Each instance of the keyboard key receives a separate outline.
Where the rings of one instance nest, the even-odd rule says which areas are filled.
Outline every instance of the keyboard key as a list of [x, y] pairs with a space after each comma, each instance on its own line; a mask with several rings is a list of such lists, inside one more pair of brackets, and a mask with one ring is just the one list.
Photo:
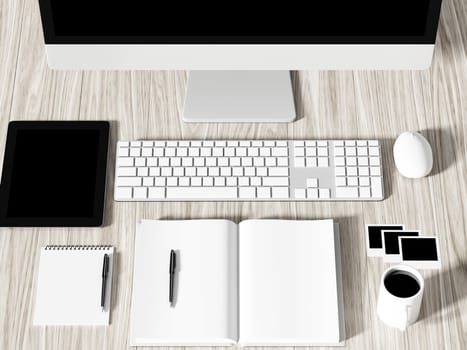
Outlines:
[[253, 160], [253, 165], [256, 167], [263, 167], [265, 165], [265, 161], [263, 157], [255, 157]]
[[367, 167], [360, 167], [359, 165], [358, 170], [358, 175], [361, 176], [369, 176], [369, 168]]
[[170, 177], [166, 179], [166, 185], [169, 186], [174, 187], [178, 186], [178, 178], [176, 177]]
[[262, 182], [263, 182], [263, 186], [288, 186], [289, 182], [289, 181], [288, 177], [263, 177]]
[[308, 178], [306, 181], [307, 188], [313, 188], [318, 187], [318, 179], [316, 178]]
[[295, 148], [294, 151], [294, 156], [297, 157], [301, 157], [305, 156], [305, 148]]
[[344, 177], [336, 177], [335, 180], [335, 185], [340, 187], [345, 186], [347, 185], [346, 180], [346, 178]]
[[154, 178], [154, 186], [158, 187], [161, 186], [159, 187], [164, 187], [166, 184], [166, 178], [164, 177], [158, 177]]
[[232, 168], [230, 167], [223, 167], [221, 168], [220, 169], [220, 175], [222, 176], [229, 177], [227, 176], [232, 176]]
[[238, 185], [241, 186], [250, 186], [249, 179], [249, 177], [239, 177], [238, 180]]
[[148, 176], [149, 174], [149, 169], [146, 167], [139, 167], [141, 168], [137, 168], [137, 176], [142, 177]]
[[368, 166], [369, 162], [368, 163], [368, 158], [366, 157], [358, 157], [358, 165], [361, 166]]
[[128, 167], [134, 166], [134, 158], [130, 157], [121, 157], [123, 158], [118, 158], [117, 162], [117, 166], [121, 167], [130, 166]]
[[319, 190], [319, 198], [324, 199], [329, 199], [330, 197], [330, 189], [324, 188], [320, 189]]
[[152, 167], [156, 167], [158, 164], [158, 158], [147, 158], [146, 162], [147, 166]]
[[347, 167], [347, 176], [357, 176], [357, 167]]
[[305, 142], [303, 141], [294, 141], [293, 143], [294, 147], [303, 147], [305, 146]]
[[360, 156], [367, 156], [368, 154], [368, 149], [365, 147], [358, 147], [357, 150], [357, 155]]
[[[288, 176], [289, 174], [289, 169], [285, 167], [275, 168], [270, 168], [272, 167], [268, 168], [268, 172], [269, 176]], [[257, 174], [261, 176], [265, 176], [267, 175], [263, 175]]]
[[162, 169], [161, 167], [161, 176], [166, 176], [164, 177], [172, 176], [172, 168], [167, 167], [163, 167]]
[[202, 184], [202, 178], [200, 177], [191, 177], [190, 180], [191, 186], [201, 186]]
[[259, 177], [250, 177], [250, 185], [256, 187], [258, 187], [262, 185], [261, 182], [261, 178]]
[[278, 157], [277, 160], [277, 166], [288, 166], [288, 157]]
[[265, 157], [270, 157], [271, 155], [271, 149], [269, 148], [260, 148], [259, 152], [260, 156]]
[[359, 185], [362, 186], [370, 186], [370, 178], [368, 177], [360, 177], [359, 180]]
[[308, 189], [307, 190], [307, 198], [310, 199], [318, 199], [318, 189], [316, 188], [310, 188]]
[[339, 166], [340, 167], [335, 167], [335, 175], [338, 176], [344, 176], [346, 175], [346, 171], [345, 167], [341, 167]]
[[247, 156], [247, 148], [244, 147], [240, 147], [236, 149], [236, 156], [241, 157], [243, 157]]
[[342, 147], [335, 147], [334, 150], [334, 156], [343, 156], [345, 155], [344, 148]]
[[250, 147], [252, 148], [248, 148], [247, 153], [248, 156], [253, 157], [257, 157], [259, 154], [259, 149], [255, 147], [256, 148]]
[[329, 166], [328, 159], [329, 158], [319, 157], [318, 158], [318, 167], [327, 167]]
[[161, 167], [165, 167], [169, 166], [170, 162], [170, 158], [164, 157], [162, 157], [158, 159], [159, 161], [159, 166]]
[[190, 178], [186, 177], [179, 177], [178, 180], [178, 186], [183, 187], [190, 186]]
[[235, 155], [235, 148], [229, 147], [224, 149], [224, 156], [229, 157], [234, 157]]
[[236, 199], [237, 197], [237, 188], [231, 187], [187, 187], [183, 188], [179, 187], [168, 187], [166, 190], [168, 199], [176, 199], [180, 200], [187, 199], [197, 199], [195, 200], [204, 199], [208, 200], [217, 199], [221, 200]]
[[211, 177], [203, 177], [202, 186], [207, 187], [213, 186], [214, 182], [213, 184], [213, 178]]
[[141, 186], [142, 182], [142, 178], [138, 177], [117, 177], [116, 186], [119, 187], [123, 187], [127, 186], [132, 187], [137, 186]]
[[304, 157], [300, 157], [298, 158], [294, 158], [294, 166], [297, 167], [305, 167], [305, 159]]
[[131, 167], [118, 167], [117, 170], [117, 176], [121, 177], [122, 176], [136, 176], [137, 170], [137, 168]]
[[288, 149], [285, 147], [275, 147], [271, 149], [271, 152], [272, 156], [280, 157], [287, 156], [288, 156]]
[[289, 191], [288, 187], [273, 187], [272, 190], [272, 198], [275, 199], [287, 199], [289, 196]]
[[230, 166], [234, 167], [242, 165], [241, 164], [241, 158], [239, 157], [234, 157], [230, 158]]
[[359, 189], [360, 197], [361, 198], [370, 198], [371, 196], [370, 192], [370, 188], [368, 187], [363, 187]]
[[239, 190], [239, 198], [246, 199], [255, 199], [256, 197], [256, 188], [252, 187], [240, 187]]
[[130, 156], [135, 157], [140, 157], [141, 155], [141, 149], [139, 148], [132, 148], [134, 147], [130, 148]]
[[372, 156], [379, 156], [379, 148], [377, 147], [371, 147], [367, 150], [369, 151], [369, 155]]
[[118, 147], [117, 156], [120, 157], [128, 157], [129, 155], [129, 148], [127, 147]]
[[201, 148], [200, 149], [200, 155], [203, 157], [208, 157], [212, 156], [211, 148], [203, 147]]
[[[315, 157], [317, 156], [317, 149], [313, 147], [313, 148], [308, 147], [307, 149], [306, 147], [306, 156], [309, 157]], [[320, 150], [326, 150], [325, 154], [323, 154], [323, 156], [327, 156], [327, 149], [323, 148], [318, 148], [318, 152]], [[319, 152], [318, 153], [323, 153], [323, 151]]]
[[271, 188], [269, 187], [258, 187], [257, 190], [257, 197], [261, 199], [267, 199], [271, 198]]
[[229, 186], [237, 186], [237, 177], [227, 177], [226, 180], [226, 185]]
[[152, 187], [154, 183], [154, 178], [152, 177], [144, 177], [143, 180], [143, 186], [148, 187]]
[[328, 155], [328, 149], [323, 147], [319, 147], [318, 150], [318, 156], [327, 157]]
[[358, 187], [336, 187], [335, 192], [336, 198], [344, 198], [353, 199], [358, 198]]
[[114, 197], [117, 201], [118, 200], [132, 199], [132, 187], [115, 187]]
[[306, 197], [306, 193], [305, 189], [295, 189], [294, 194], [295, 194], [295, 198], [300, 199], [305, 199]]
[[142, 156], [147, 157], [152, 157], [152, 148], [143, 148], [141, 154]]
[[317, 167], [318, 163], [317, 165], [317, 158], [315, 157], [307, 157], [306, 160], [306, 167]]
[[335, 159], [334, 157], [334, 162], [335, 166], [345, 166], [345, 158], [343, 157], [336, 157]]
[[[268, 168], [264, 167], [260, 167], [256, 168], [256, 175], [261, 177], [266, 176], [268, 176]], [[286, 169], [288, 173], [288, 168], [279, 168], [282, 169]]]
[[147, 197], [147, 188], [145, 187], [135, 187], [133, 190], [133, 198], [138, 199], [146, 199]]
[[380, 168], [378, 167], [370, 167], [370, 172], [371, 176], [380, 176], [381, 174]]
[[350, 186], [358, 186], [358, 178], [356, 177], [348, 177], [347, 180], [347, 185]]
[[139, 167], [143, 167], [146, 166], [146, 158], [135, 158], [135, 166]]
[[375, 198], [381, 198], [382, 196], [382, 184], [381, 177], [371, 177], [371, 189], [372, 197]]

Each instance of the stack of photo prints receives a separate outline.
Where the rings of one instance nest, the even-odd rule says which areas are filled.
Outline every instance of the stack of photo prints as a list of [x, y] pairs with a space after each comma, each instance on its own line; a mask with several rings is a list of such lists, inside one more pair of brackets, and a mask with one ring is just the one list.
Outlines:
[[420, 269], [440, 269], [441, 266], [438, 243], [438, 237], [432, 236], [422, 235], [419, 230], [407, 230], [404, 225], [398, 224], [372, 224], [366, 226], [367, 246], [367, 255], [371, 257], [383, 257], [384, 262], [389, 263], [400, 263]]

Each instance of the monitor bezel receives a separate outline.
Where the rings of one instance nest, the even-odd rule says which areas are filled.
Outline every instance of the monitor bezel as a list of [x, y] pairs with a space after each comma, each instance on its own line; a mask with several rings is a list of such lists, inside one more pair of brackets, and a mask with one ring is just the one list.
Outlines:
[[438, 24], [441, 8], [442, 0], [431, 0], [428, 10], [425, 35], [421, 36], [308, 36], [250, 36], [246, 37], [242, 36], [122, 36], [118, 37], [114, 36], [59, 36], [55, 34], [50, 0], [39, 0], [40, 10], [45, 42], [48, 45], [61, 44], [75, 45], [73, 44], [94, 44], [99, 45], [114, 44], [129, 45], [133, 44], [138, 45], [144, 44], [149, 45], [258, 45], [321, 45], [325, 44], [336, 45], [349, 44], [353, 45], [362, 44], [434, 44], [436, 39]]

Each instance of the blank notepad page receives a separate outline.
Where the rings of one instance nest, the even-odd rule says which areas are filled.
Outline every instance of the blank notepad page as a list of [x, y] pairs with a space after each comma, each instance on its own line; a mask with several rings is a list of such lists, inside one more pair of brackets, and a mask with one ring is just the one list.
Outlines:
[[[33, 325], [107, 325], [109, 321], [110, 291], [112, 279], [112, 272], [114, 248], [110, 247], [90, 246], [77, 246], [61, 247], [50, 246], [41, 249], [39, 271]], [[105, 306], [103, 312], [101, 306], [102, 275], [104, 254], [109, 254], [110, 262], [106, 288]]]

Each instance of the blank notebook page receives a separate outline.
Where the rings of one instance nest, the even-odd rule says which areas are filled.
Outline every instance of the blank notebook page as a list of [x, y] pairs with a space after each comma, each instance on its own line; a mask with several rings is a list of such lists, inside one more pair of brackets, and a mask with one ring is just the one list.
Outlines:
[[[39, 271], [33, 325], [109, 325], [110, 290], [112, 278], [113, 253], [114, 249], [110, 247], [76, 247], [72, 246], [57, 248], [52, 246], [41, 249]], [[106, 303], [103, 312], [101, 308], [101, 296], [103, 261], [106, 252], [110, 258], [110, 263], [106, 291]]]
[[332, 220], [306, 221], [250, 220], [240, 223], [239, 252], [239, 263], [240, 344], [245, 345], [268, 345], [293, 344], [300, 345], [338, 343], [340, 333], [336, 268], [336, 255], [334, 239], [334, 225]]

